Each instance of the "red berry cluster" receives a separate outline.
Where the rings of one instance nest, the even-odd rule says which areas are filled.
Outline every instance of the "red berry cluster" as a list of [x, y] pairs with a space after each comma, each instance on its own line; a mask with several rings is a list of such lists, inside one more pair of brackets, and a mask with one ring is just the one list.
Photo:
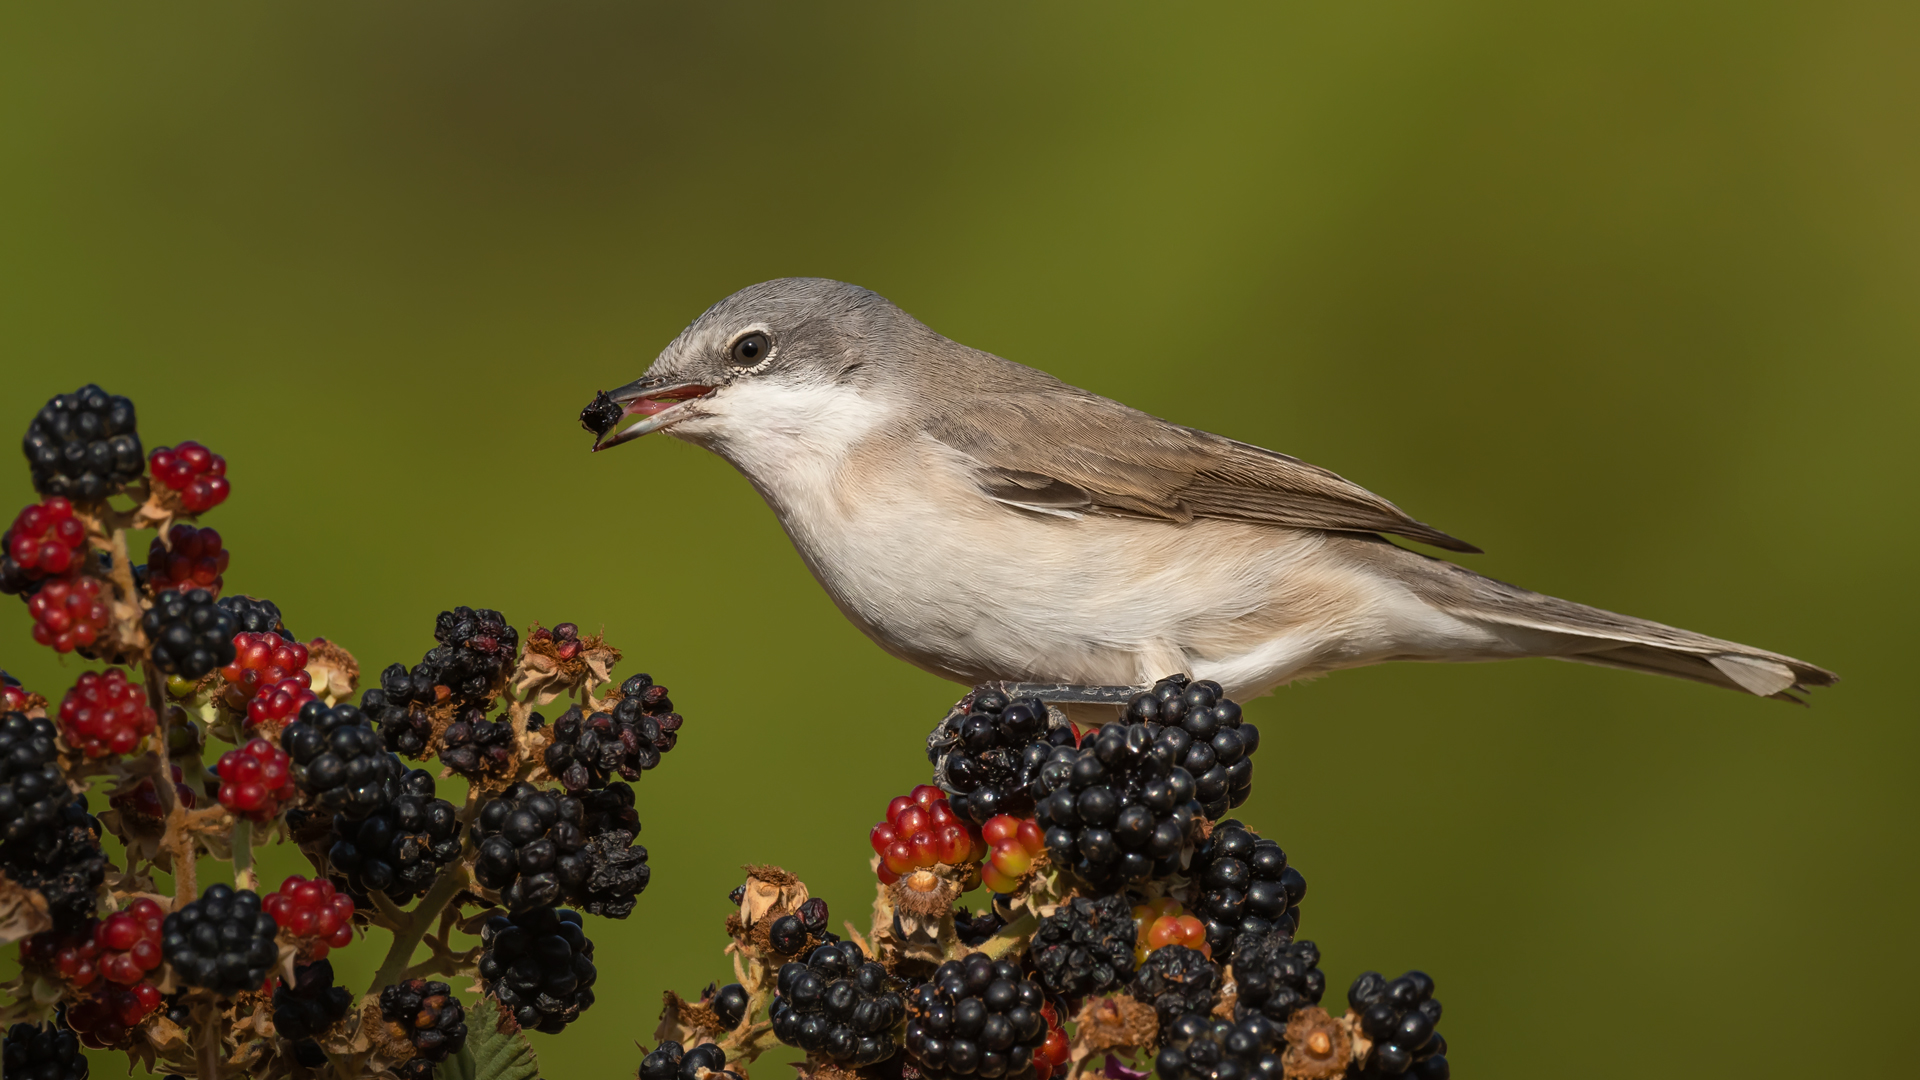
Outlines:
[[56, 975], [85, 994], [67, 1010], [68, 1023], [85, 1044], [98, 1048], [123, 1044], [128, 1032], [162, 1004], [161, 992], [147, 977], [163, 964], [161, 941], [165, 912], [155, 901], [141, 897], [126, 909], [92, 925], [91, 933], [61, 935], [49, 930], [22, 942], [22, 964]]
[[223, 457], [213, 453], [197, 442], [187, 441], [173, 447], [160, 447], [149, 455], [149, 466], [154, 477], [167, 487], [180, 493], [181, 501], [187, 510], [195, 514], [203, 512], [223, 502], [230, 492], [229, 482], [225, 477], [226, 463]]
[[1211, 959], [1211, 949], [1207, 939], [1206, 925], [1198, 918], [1187, 913], [1179, 902], [1169, 897], [1162, 897], [1133, 908], [1133, 915], [1137, 929], [1136, 962], [1143, 962], [1149, 953], [1170, 945], [1181, 945], [1199, 952]]
[[890, 884], [912, 870], [942, 864], [957, 865], [980, 861], [987, 853], [987, 846], [976, 829], [953, 814], [943, 791], [930, 785], [919, 785], [910, 795], [893, 798], [888, 807], [886, 820], [870, 831], [870, 842], [882, 861], [876, 872], [883, 883]]
[[[158, 828], [164, 820], [164, 813], [153, 777], [147, 777], [134, 787], [109, 797], [110, 804], [122, 813], [141, 817], [150, 828]], [[194, 809], [197, 799], [194, 789], [185, 783], [182, 767], [176, 764], [169, 767], [174, 787], [176, 802], [187, 809]]]
[[344, 947], [353, 941], [351, 918], [356, 906], [349, 897], [337, 891], [332, 882], [321, 878], [310, 880], [294, 874], [287, 878], [278, 891], [262, 898], [261, 909], [271, 916], [286, 936], [308, 944], [307, 962], [315, 962], [326, 957], [330, 949]]
[[28, 601], [28, 610], [35, 623], [32, 634], [35, 641], [63, 653], [92, 645], [108, 624], [110, 614], [107, 604], [101, 597], [102, 582], [88, 576], [49, 580]]
[[125, 671], [114, 667], [105, 672], [85, 672], [62, 700], [57, 716], [60, 731], [66, 742], [91, 758], [130, 753], [141, 740], [157, 728], [157, 716], [148, 703], [142, 687], [128, 681]]
[[543, 627], [534, 629], [528, 638], [530, 643], [551, 644], [555, 656], [562, 661], [574, 659], [584, 646], [578, 635], [578, 625], [569, 622], [560, 624], [550, 630]]
[[243, 746], [224, 753], [214, 767], [221, 781], [217, 801], [231, 812], [257, 822], [270, 821], [279, 811], [282, 804], [293, 801], [298, 795], [292, 778], [289, 755], [264, 739], [254, 738]]
[[1020, 881], [1030, 870], [1036, 857], [1045, 851], [1044, 833], [1033, 819], [1024, 819], [1006, 815], [998, 815], [988, 820], [982, 830], [983, 839], [992, 848], [982, 869], [982, 882], [995, 893], [1010, 893], [1016, 890]]
[[269, 632], [243, 632], [234, 636], [235, 660], [221, 671], [228, 684], [223, 695], [228, 708], [247, 710], [249, 727], [265, 723], [277, 725], [286, 723], [308, 701], [317, 700], [311, 689], [312, 678], [305, 669], [309, 661], [309, 648]]
[[33, 579], [62, 575], [73, 568], [86, 544], [86, 528], [80, 521], [74, 518], [71, 503], [64, 497], [55, 496], [21, 510], [8, 533], [8, 556]]
[[212, 528], [198, 529], [188, 524], [174, 524], [164, 538], [156, 537], [150, 544], [148, 559], [148, 586], [155, 593], [173, 590], [184, 591], [202, 588], [217, 598], [223, 582], [222, 575], [229, 563], [229, 553], [224, 549], [220, 534]]

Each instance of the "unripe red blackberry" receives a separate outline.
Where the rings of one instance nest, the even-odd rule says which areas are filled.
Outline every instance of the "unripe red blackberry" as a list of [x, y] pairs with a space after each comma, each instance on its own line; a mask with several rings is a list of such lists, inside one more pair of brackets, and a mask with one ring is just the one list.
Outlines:
[[378, 890], [400, 905], [429, 890], [442, 868], [461, 857], [461, 840], [456, 808], [447, 800], [436, 798], [434, 778], [424, 770], [410, 770], [398, 784], [399, 794], [391, 803], [358, 820], [337, 814], [333, 821], [333, 842], [327, 857], [333, 868], [346, 877], [349, 890], [363, 898]]
[[1256, 1014], [1237, 1021], [1205, 1015], [1187, 1014], [1161, 1029], [1161, 1048], [1155, 1061], [1155, 1070], [1162, 1080], [1244, 1080], [1269, 1077], [1277, 1079], [1283, 1075], [1282, 1048], [1282, 1029]]
[[1038, 698], [1011, 699], [992, 686], [978, 688], [968, 697], [966, 711], [953, 713], [929, 736], [928, 751], [935, 764], [935, 781], [950, 794], [949, 803], [958, 816], [979, 826], [998, 814], [1029, 816], [1038, 791], [1033, 785], [1055, 746], [1074, 746], [1074, 729], [1062, 714], [1056, 717]]
[[1226, 698], [1219, 684], [1208, 680], [1190, 681], [1182, 674], [1160, 680], [1153, 688], [1130, 699], [1125, 715], [1127, 722], [1146, 723], [1154, 736], [1154, 753], [1169, 764], [1183, 767], [1195, 780], [1195, 795], [1207, 817], [1216, 819], [1245, 800], [1250, 793], [1253, 764], [1250, 757], [1259, 745], [1259, 731], [1243, 721], [1240, 705]]
[[395, 1072], [404, 1080], [428, 1080], [433, 1074], [435, 1066], [464, 1047], [467, 1036], [463, 1007], [444, 982], [409, 979], [381, 990], [379, 1000], [382, 1018], [400, 1027], [414, 1047], [415, 1056], [396, 1067]]
[[316, 700], [303, 706], [297, 721], [282, 732], [280, 745], [292, 756], [294, 782], [311, 797], [319, 809], [359, 819], [387, 804], [398, 794], [398, 784], [406, 771], [398, 759], [383, 748], [380, 738], [358, 708], [344, 704], [328, 708]]
[[1433, 998], [1434, 982], [1425, 972], [1411, 971], [1390, 982], [1371, 970], [1358, 977], [1348, 992], [1349, 1007], [1359, 1018], [1359, 1028], [1373, 1044], [1361, 1068], [1352, 1072], [1366, 1078], [1406, 1075], [1422, 1080], [1446, 1080], [1450, 1070], [1446, 1060], [1446, 1040], [1434, 1030], [1442, 1017], [1441, 1003]]
[[557, 1033], [594, 1003], [593, 985], [598, 976], [592, 961], [594, 946], [582, 931], [580, 915], [573, 911], [541, 907], [507, 916], [494, 916], [482, 928], [483, 952], [477, 969], [488, 993], [509, 1010], [522, 1028], [551, 1034]]
[[143, 615], [142, 626], [152, 646], [152, 660], [163, 671], [187, 680], [196, 680], [234, 660], [234, 618], [216, 605], [213, 594], [197, 588], [186, 591], [162, 591], [155, 596], [154, 605]]
[[263, 738], [254, 738], [242, 746], [223, 754], [212, 771], [221, 780], [217, 798], [221, 805], [236, 815], [258, 822], [271, 821], [285, 804], [297, 798], [298, 792], [292, 773], [289, 755]]
[[1102, 892], [1178, 872], [1181, 853], [1192, 838], [1200, 817], [1193, 778], [1184, 768], [1170, 765], [1153, 752], [1154, 734], [1149, 724], [1114, 722], [1084, 736], [1080, 748], [1055, 747], [1035, 783], [1047, 796], [1037, 802], [1036, 819], [1046, 828], [1045, 841], [1054, 862]]
[[[634, 900], [649, 882], [646, 848], [632, 844], [633, 833], [621, 828], [594, 830], [586, 800], [541, 789], [523, 781], [481, 807], [473, 828], [479, 846], [474, 865], [475, 878], [481, 885], [499, 892], [503, 905], [515, 912], [567, 902], [594, 914], [623, 919], [632, 909]], [[619, 805], [596, 809], [594, 816], [604, 819], [622, 817]]]
[[1205, 923], [1214, 960], [1225, 962], [1233, 958], [1237, 941], [1243, 933], [1261, 936], [1276, 930], [1290, 937], [1297, 932], [1300, 919], [1299, 905], [1306, 891], [1305, 878], [1289, 864], [1284, 852], [1275, 841], [1263, 839], [1235, 819], [1220, 822], [1205, 841], [1197, 847], [1190, 863], [1187, 907]]
[[332, 949], [343, 947], [353, 942], [352, 916], [355, 909], [355, 902], [346, 895], [338, 893], [333, 883], [325, 878], [307, 879], [299, 875], [290, 875], [280, 888], [262, 898], [261, 909], [272, 917], [284, 935], [301, 947], [302, 955], [313, 961], [323, 960]]
[[35, 623], [31, 633], [35, 641], [64, 654], [79, 649], [85, 652], [107, 627], [110, 615], [107, 599], [111, 594], [100, 580], [85, 575], [47, 580], [28, 599], [28, 611]]
[[280, 609], [272, 601], [245, 595], [228, 595], [220, 598], [218, 602], [220, 607], [234, 617], [237, 633], [273, 633], [290, 643], [297, 643], [297, 639], [286, 627]]
[[176, 977], [188, 985], [208, 988], [225, 997], [259, 989], [278, 957], [276, 941], [278, 928], [273, 918], [262, 910], [259, 896], [251, 890], [235, 890], [222, 883], [210, 886], [201, 897], [166, 917], [163, 926], [163, 952]]
[[173, 447], [159, 447], [149, 457], [149, 467], [154, 478], [169, 489], [178, 492], [183, 506], [191, 513], [201, 513], [224, 501], [230, 492], [225, 459], [196, 442], [188, 441]]
[[112, 668], [102, 673], [84, 672], [62, 701], [58, 711], [59, 727], [68, 744], [90, 758], [127, 754], [157, 727], [157, 716], [148, 703], [143, 687], [128, 681], [125, 670]]
[[16, 1023], [8, 1029], [0, 1049], [0, 1072], [10, 1079], [18, 1077], [22, 1080], [86, 1080], [89, 1074], [89, 1065], [73, 1032], [60, 1026], [57, 1020], [44, 1025]]
[[74, 516], [72, 504], [65, 498], [56, 496], [23, 508], [5, 534], [4, 555], [11, 567], [4, 576], [24, 583], [64, 575], [74, 569], [86, 567], [86, 526]]
[[188, 524], [173, 524], [164, 538], [156, 537], [150, 544], [147, 563], [147, 588], [154, 592], [204, 590], [214, 597], [219, 596], [230, 557], [218, 532], [212, 528], [198, 529]]
[[[230, 709], [241, 710], [264, 688], [304, 673], [310, 658], [308, 649], [297, 642], [288, 641], [272, 631], [242, 631], [234, 635], [234, 658], [220, 670], [226, 685], [222, 690], [223, 703]], [[230, 610], [222, 603], [222, 610]]]
[[1029, 955], [1048, 992], [1071, 999], [1115, 991], [1126, 985], [1133, 973], [1136, 930], [1131, 907], [1123, 896], [1088, 897], [1078, 896], [1059, 906], [1055, 912], [1040, 921], [1029, 945]]
[[1178, 945], [1170, 945], [1151, 952], [1134, 972], [1128, 991], [1131, 996], [1155, 1009], [1163, 1028], [1170, 1028], [1180, 1017], [1190, 1014], [1208, 1015], [1222, 984], [1222, 969], [1200, 952]]
[[35, 490], [44, 495], [58, 495], [85, 502], [100, 501], [143, 474], [145, 463], [137, 431], [134, 405], [126, 398], [110, 395], [91, 383], [70, 394], [61, 394], [48, 401], [31, 422], [23, 444]]
[[[313, 1041], [343, 1019], [352, 1005], [353, 994], [345, 988], [334, 984], [334, 973], [330, 961], [323, 959], [310, 963], [296, 965], [294, 985], [276, 985], [272, 996], [273, 1020], [277, 1035], [295, 1044], [295, 1054], [310, 1059], [318, 1047]], [[302, 1042], [312, 1047], [312, 1051], [301, 1051]], [[323, 1052], [319, 1060], [326, 1060]]]
[[1325, 989], [1325, 978], [1319, 967], [1320, 952], [1312, 941], [1291, 941], [1287, 933], [1275, 931], [1262, 936], [1245, 936], [1239, 942], [1232, 965], [1237, 991], [1235, 1018], [1242, 1018], [1256, 1012], [1275, 1024], [1284, 1025], [1298, 1009], [1319, 1004]]
[[1034, 1054], [1047, 1038], [1048, 1026], [1043, 1011], [1045, 996], [1040, 984], [1025, 979], [1012, 963], [974, 952], [963, 960], [948, 960], [936, 970], [931, 981], [916, 988], [907, 996], [908, 1020], [905, 1037], [906, 1049], [921, 1072], [932, 1077], [956, 1077], [976, 1075], [1022, 1080], [1035, 1076]]
[[678, 1042], [668, 1040], [644, 1057], [639, 1072], [639, 1080], [700, 1080], [704, 1077], [739, 1079], [741, 1074], [725, 1069], [726, 1057], [720, 1047], [712, 1043], [704, 1043], [687, 1050]]
[[0, 714], [15, 712], [25, 712], [34, 705], [34, 696], [29, 693], [18, 679], [0, 668]]
[[789, 962], [780, 969], [770, 1016], [774, 1033], [781, 1042], [854, 1067], [878, 1063], [896, 1054], [898, 1047], [890, 1033], [906, 1015], [905, 1003], [882, 964], [868, 960], [854, 942], [843, 941], [819, 945], [804, 962]]

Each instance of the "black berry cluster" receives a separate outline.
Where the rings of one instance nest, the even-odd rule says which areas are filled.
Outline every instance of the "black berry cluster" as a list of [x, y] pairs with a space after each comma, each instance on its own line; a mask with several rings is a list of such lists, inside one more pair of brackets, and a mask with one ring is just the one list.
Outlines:
[[1055, 912], [1040, 921], [1028, 947], [1031, 959], [1048, 992], [1070, 999], [1117, 990], [1129, 981], [1134, 971], [1137, 931], [1129, 903], [1123, 896], [1076, 897], [1060, 905]]
[[152, 646], [152, 660], [163, 671], [187, 680], [196, 680], [233, 662], [236, 654], [233, 639], [238, 630], [235, 618], [217, 604], [211, 593], [203, 589], [185, 591], [165, 591], [154, 597], [154, 605], [142, 616], [142, 627]]
[[1080, 748], [1055, 747], [1036, 782], [1048, 794], [1037, 802], [1037, 819], [1044, 828], [1047, 847], [1056, 865], [1069, 869], [1099, 892], [1105, 891], [1178, 872], [1181, 852], [1194, 834], [1201, 808], [1194, 798], [1195, 780], [1184, 768], [1169, 764], [1153, 751], [1156, 725], [1114, 722], [1083, 738]]
[[631, 781], [658, 765], [662, 755], [674, 747], [683, 718], [675, 712], [665, 687], [653, 684], [648, 675], [640, 674], [628, 678], [621, 686], [622, 697], [609, 712], [585, 714], [575, 705], [553, 723], [553, 741], [544, 752], [547, 770], [569, 790], [576, 792], [606, 784], [614, 774]]
[[442, 733], [438, 756], [440, 761], [459, 775], [472, 780], [486, 774], [499, 775], [512, 768], [515, 736], [511, 723], [505, 718], [489, 722], [480, 708], [468, 708]]
[[1241, 706], [1225, 697], [1220, 685], [1208, 680], [1191, 682], [1179, 674], [1157, 682], [1153, 689], [1130, 698], [1125, 715], [1129, 721], [1149, 724], [1154, 732], [1154, 753], [1167, 763], [1181, 766], [1195, 779], [1195, 795], [1209, 818], [1217, 819], [1229, 809], [1244, 802], [1250, 792], [1253, 766], [1251, 755], [1259, 744], [1259, 732], [1253, 725], [1242, 722]]
[[0, 1052], [0, 1073], [10, 1080], [86, 1080], [89, 1074], [89, 1064], [74, 1033], [56, 1022], [45, 1025], [16, 1023], [7, 1030]]
[[1360, 1076], [1371, 1077], [1408, 1075], [1420, 1080], [1445, 1080], [1450, 1075], [1444, 1038], [1435, 1030], [1442, 1013], [1441, 1003], [1433, 998], [1434, 981], [1423, 972], [1411, 971], [1390, 982], [1374, 971], [1361, 974], [1348, 991], [1349, 1008], [1360, 1017], [1360, 1029], [1373, 1043]]
[[484, 948], [478, 970], [488, 993], [511, 1011], [520, 1027], [552, 1034], [560, 1031], [596, 1000], [591, 988], [598, 976], [592, 962], [593, 944], [583, 933], [579, 913], [542, 907], [508, 916], [495, 916], [481, 929]]
[[278, 1035], [292, 1043], [295, 1059], [312, 1068], [315, 1061], [324, 1063], [326, 1059], [314, 1039], [344, 1018], [352, 1004], [353, 994], [345, 988], [335, 985], [331, 961], [322, 959], [313, 963], [296, 965], [294, 985], [277, 985], [272, 996], [273, 1021]]
[[330, 708], [314, 700], [302, 706], [298, 720], [281, 732], [281, 747], [292, 757], [294, 781], [320, 809], [354, 818], [364, 817], [390, 802], [398, 794], [398, 783], [407, 771], [397, 758], [385, 750], [378, 735], [359, 708], [344, 703]]
[[423, 668], [430, 674], [434, 685], [445, 686], [462, 705], [483, 704], [492, 700], [502, 687], [517, 661], [518, 633], [498, 611], [461, 606], [437, 616], [434, 635], [437, 645], [426, 654], [416, 672]]
[[687, 1050], [679, 1043], [669, 1040], [663, 1042], [643, 1059], [639, 1072], [639, 1080], [702, 1080], [703, 1075], [710, 1073], [736, 1079], [740, 1075], [725, 1069], [726, 1059], [724, 1052], [714, 1043], [704, 1043]]
[[1282, 1077], [1284, 1069], [1280, 1047], [1282, 1030], [1256, 1014], [1237, 1021], [1189, 1013], [1162, 1030], [1155, 1070], [1162, 1080], [1249, 1080]]
[[9, 712], [0, 721], [0, 840], [10, 845], [52, 827], [73, 795], [57, 763], [56, 728], [47, 718], [30, 718], [20, 712]]
[[1318, 967], [1320, 953], [1312, 941], [1292, 941], [1286, 933], [1275, 931], [1261, 937], [1242, 937], [1232, 964], [1237, 991], [1235, 1017], [1240, 1020], [1257, 1013], [1275, 1024], [1284, 1025], [1298, 1009], [1319, 1003], [1325, 991], [1325, 976]]
[[894, 989], [884, 966], [868, 960], [854, 942], [844, 941], [820, 945], [804, 961], [784, 964], [777, 977], [776, 996], [769, 1013], [775, 1035], [781, 1042], [855, 1067], [877, 1063], [895, 1055], [898, 1048], [890, 1032], [905, 1016], [905, 1002]]
[[235, 633], [273, 633], [288, 642], [297, 643], [297, 639], [286, 627], [280, 609], [272, 601], [245, 595], [226, 595], [217, 600], [217, 605], [234, 619]]
[[22, 447], [29, 462], [33, 486], [40, 494], [65, 496], [76, 501], [99, 501], [144, 474], [146, 462], [136, 427], [135, 408], [128, 398], [108, 394], [91, 383], [73, 393], [58, 395], [46, 403], [31, 422]]
[[379, 687], [367, 689], [361, 696], [361, 709], [377, 725], [387, 750], [413, 758], [421, 758], [427, 755], [433, 732], [433, 722], [426, 709], [435, 704], [435, 690], [431, 673], [421, 670], [412, 673], [405, 665], [395, 663], [382, 672]]
[[42, 893], [56, 927], [67, 931], [85, 925], [93, 918], [109, 864], [100, 843], [101, 824], [87, 812], [84, 796], [70, 796], [61, 803], [52, 822], [33, 833], [0, 846], [0, 872], [21, 886]]
[[768, 936], [769, 944], [773, 951], [783, 956], [795, 956], [811, 942], [818, 944], [839, 939], [826, 929], [830, 918], [828, 904], [823, 898], [813, 897], [803, 903], [797, 911], [776, 918], [769, 927]]
[[1162, 1027], [1167, 1028], [1187, 1014], [1207, 1015], [1222, 984], [1221, 969], [1203, 953], [1180, 945], [1169, 945], [1150, 952], [1134, 973], [1129, 990], [1131, 996], [1155, 1009]]
[[449, 801], [435, 797], [435, 783], [428, 771], [413, 769], [397, 783], [398, 795], [388, 804], [358, 819], [337, 813], [332, 822], [334, 840], [327, 856], [333, 868], [346, 877], [350, 893], [363, 899], [376, 890], [385, 893], [393, 902], [403, 904], [428, 890], [443, 867], [458, 859], [461, 853], [460, 828], [455, 807]]
[[224, 884], [214, 884], [198, 899], [165, 917], [162, 933], [162, 955], [182, 982], [230, 996], [259, 988], [279, 956], [275, 938], [278, 928], [273, 918], [262, 910], [260, 899], [252, 890], [235, 890]]
[[711, 996], [710, 1007], [721, 1022], [725, 1030], [731, 1030], [737, 1027], [744, 1018], [750, 1003], [750, 995], [740, 983], [730, 983], [715, 990]]
[[1289, 862], [1277, 842], [1260, 838], [1236, 819], [1220, 822], [1195, 850], [1188, 871], [1190, 879], [1188, 909], [1205, 923], [1213, 957], [1223, 962], [1233, 958], [1237, 940], [1243, 934], [1263, 935], [1278, 930], [1291, 937], [1297, 930], [1300, 917], [1298, 904], [1306, 892], [1306, 880]]
[[908, 1017], [904, 1046], [922, 1073], [934, 1077], [982, 1076], [1015, 1079], [1033, 1075], [1033, 1053], [1046, 1039], [1048, 1027], [1044, 1014], [1045, 996], [1040, 984], [1024, 979], [1015, 965], [974, 952], [961, 961], [950, 960], [940, 965], [931, 981], [914, 989], [907, 997]]
[[1073, 746], [1074, 736], [1071, 724], [1051, 725], [1047, 707], [1036, 698], [1009, 699], [1005, 693], [988, 686], [974, 691], [965, 713], [949, 718], [929, 738], [929, 753], [936, 763], [937, 782], [949, 792], [949, 804], [957, 816], [981, 824], [1000, 813], [1023, 815], [1031, 813], [1035, 781], [1055, 746]]
[[522, 781], [482, 807], [473, 826], [478, 847], [474, 870], [478, 883], [499, 892], [502, 904], [516, 912], [568, 902], [594, 914], [618, 918], [625, 917], [650, 878], [645, 847], [631, 844], [634, 834], [621, 827], [603, 828], [625, 819], [622, 810], [631, 810], [631, 788], [626, 789], [623, 809], [620, 794], [594, 802], [543, 790]]
[[436, 1065], [459, 1051], [464, 1045], [468, 1034], [463, 1007], [446, 983], [415, 978], [382, 988], [378, 999], [382, 1019], [401, 1028], [414, 1048], [414, 1056], [397, 1066], [394, 1072], [404, 1080], [429, 1080]]

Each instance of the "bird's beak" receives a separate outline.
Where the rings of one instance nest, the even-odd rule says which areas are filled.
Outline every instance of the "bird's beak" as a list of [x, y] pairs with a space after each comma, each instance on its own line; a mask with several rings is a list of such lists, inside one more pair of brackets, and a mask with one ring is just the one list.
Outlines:
[[[598, 451], [635, 439], [666, 426], [674, 421], [676, 407], [688, 401], [709, 395], [714, 387], [693, 383], [670, 383], [658, 377], [646, 377], [606, 394], [607, 399], [620, 409], [619, 418], [598, 437], [593, 449]], [[638, 416], [640, 420], [622, 430], [615, 430], [622, 419]]]

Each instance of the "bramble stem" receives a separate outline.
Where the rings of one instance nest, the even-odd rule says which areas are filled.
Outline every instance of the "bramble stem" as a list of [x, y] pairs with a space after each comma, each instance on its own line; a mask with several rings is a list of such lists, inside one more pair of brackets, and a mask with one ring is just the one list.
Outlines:
[[367, 994], [373, 994], [402, 977], [409, 967], [412, 955], [441, 912], [467, 884], [468, 872], [464, 863], [454, 863], [441, 875], [432, 888], [401, 924], [394, 929], [394, 941], [374, 977]]
[[197, 1049], [198, 1080], [220, 1080], [220, 1011], [215, 1008], [210, 1010], [200, 1032]]
[[197, 897], [197, 868], [195, 862], [192, 837], [184, 822], [185, 814], [177, 807], [170, 816], [167, 834], [167, 842], [175, 885], [173, 910], [178, 912]]
[[251, 851], [251, 820], [240, 816], [235, 822], [231, 834], [235, 883], [235, 889], [255, 890], [258, 884]]

